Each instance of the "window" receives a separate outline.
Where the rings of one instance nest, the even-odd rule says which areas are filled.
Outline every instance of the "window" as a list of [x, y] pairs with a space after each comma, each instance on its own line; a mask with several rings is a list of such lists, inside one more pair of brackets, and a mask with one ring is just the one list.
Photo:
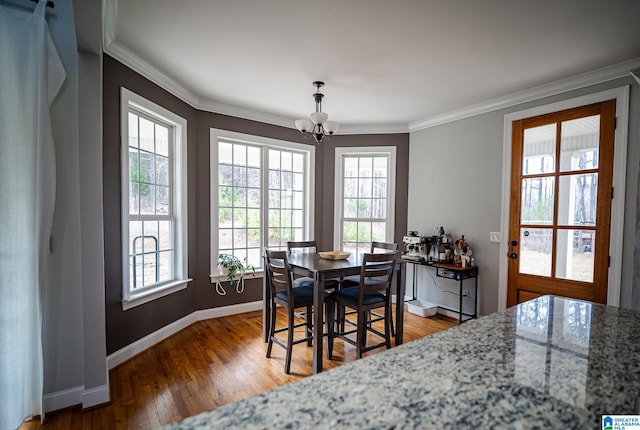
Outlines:
[[123, 258], [123, 310], [130, 308], [185, 288], [188, 282], [187, 275], [186, 158], [186, 121], [180, 117], [122, 87], [121, 107], [122, 137], [122, 204]]
[[336, 168], [335, 193], [336, 199], [334, 223], [334, 243], [337, 249], [359, 254], [370, 251], [371, 241], [393, 242], [395, 189], [395, 147], [364, 147], [362, 148], [336, 148]]
[[271, 139], [212, 129], [211, 134], [211, 186], [212, 222], [211, 235], [212, 253], [211, 272], [213, 277], [218, 275], [217, 263], [219, 254], [231, 254], [258, 268], [262, 268], [262, 249], [266, 247], [285, 250], [287, 241], [307, 239], [312, 228], [312, 188], [314, 147]]

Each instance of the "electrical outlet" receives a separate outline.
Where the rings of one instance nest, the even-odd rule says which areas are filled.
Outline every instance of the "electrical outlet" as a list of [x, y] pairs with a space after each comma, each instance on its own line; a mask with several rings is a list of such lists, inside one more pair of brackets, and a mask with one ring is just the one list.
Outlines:
[[463, 297], [467, 297], [469, 296], [469, 292], [468, 289], [463, 289], [462, 291], [462, 295]]
[[490, 239], [489, 237], [490, 242], [497, 243], [499, 243], [501, 239], [501, 233], [499, 232], [490, 232]]

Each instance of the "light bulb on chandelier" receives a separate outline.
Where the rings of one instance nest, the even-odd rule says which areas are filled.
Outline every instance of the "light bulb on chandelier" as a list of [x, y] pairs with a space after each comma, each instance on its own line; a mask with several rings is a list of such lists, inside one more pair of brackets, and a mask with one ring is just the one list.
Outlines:
[[320, 89], [325, 83], [320, 81], [316, 81], [312, 83], [318, 89], [313, 95], [316, 105], [316, 111], [310, 114], [310, 119], [299, 119], [294, 122], [296, 127], [306, 138], [310, 133], [319, 144], [324, 138], [329, 139], [337, 131], [339, 124], [334, 121], [328, 121], [328, 114], [321, 112], [321, 105], [324, 95], [320, 93]]

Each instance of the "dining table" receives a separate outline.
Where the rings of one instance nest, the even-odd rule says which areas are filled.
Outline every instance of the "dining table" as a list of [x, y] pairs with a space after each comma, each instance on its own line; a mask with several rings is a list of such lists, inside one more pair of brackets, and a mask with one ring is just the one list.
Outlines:
[[[331, 279], [339, 279], [360, 274], [363, 255], [351, 253], [347, 259], [330, 259], [324, 258], [318, 253], [293, 253], [288, 256], [289, 269], [293, 274], [308, 277], [314, 279], [314, 307], [315, 311], [313, 315], [313, 374], [322, 373], [323, 361], [323, 330], [325, 317], [324, 312], [324, 297], [325, 281]], [[406, 277], [406, 262], [401, 259], [397, 259], [394, 277], [396, 288], [396, 298], [395, 345], [401, 345], [403, 341], [404, 302]], [[263, 327], [264, 341], [267, 342], [269, 337], [270, 311], [271, 302], [267, 300], [268, 294], [266, 277], [263, 283], [264, 300], [263, 301]]]

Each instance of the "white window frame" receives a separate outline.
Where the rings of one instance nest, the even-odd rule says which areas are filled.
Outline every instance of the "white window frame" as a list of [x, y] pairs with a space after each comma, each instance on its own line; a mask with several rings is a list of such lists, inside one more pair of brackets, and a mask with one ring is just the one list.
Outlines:
[[[224, 130], [210, 128], [210, 179], [211, 231], [210, 244], [211, 248], [210, 265], [211, 282], [214, 283], [218, 280], [222, 281], [226, 279], [226, 275], [220, 275], [217, 265], [219, 252], [218, 241], [218, 184], [218, 140], [232, 141], [244, 144], [263, 147], [261, 173], [262, 182], [261, 203], [261, 240], [260, 249], [264, 249], [267, 238], [267, 216], [268, 208], [264, 209], [268, 203], [268, 176], [267, 153], [268, 149], [273, 149], [287, 151], [293, 150], [307, 152], [305, 169], [307, 173], [304, 181], [305, 203], [305, 213], [304, 220], [305, 240], [314, 233], [315, 169], [315, 146], [308, 145]], [[263, 268], [256, 268], [255, 277], [263, 277]]]
[[[187, 120], [123, 87], [121, 87], [121, 179], [122, 260], [123, 283], [122, 290], [122, 306], [124, 311], [186, 288], [188, 283], [193, 280], [188, 277], [188, 252], [187, 181]], [[129, 134], [128, 114], [131, 107], [171, 126], [168, 133], [172, 133], [173, 147], [169, 149], [173, 157], [171, 178], [172, 192], [171, 198], [175, 219], [173, 236], [174, 250], [174, 279], [164, 282], [136, 291], [130, 290], [129, 267], [129, 223], [130, 219], [129, 210]]]
[[366, 155], [377, 156], [384, 155], [389, 157], [387, 201], [387, 215], [386, 242], [395, 242], [394, 234], [395, 230], [395, 196], [396, 184], [395, 180], [396, 176], [396, 146], [380, 146], [378, 147], [337, 147], [335, 151], [335, 194], [334, 217], [334, 249], [338, 250], [342, 250], [343, 224], [343, 213], [344, 167], [343, 158], [345, 155], [366, 156]]

